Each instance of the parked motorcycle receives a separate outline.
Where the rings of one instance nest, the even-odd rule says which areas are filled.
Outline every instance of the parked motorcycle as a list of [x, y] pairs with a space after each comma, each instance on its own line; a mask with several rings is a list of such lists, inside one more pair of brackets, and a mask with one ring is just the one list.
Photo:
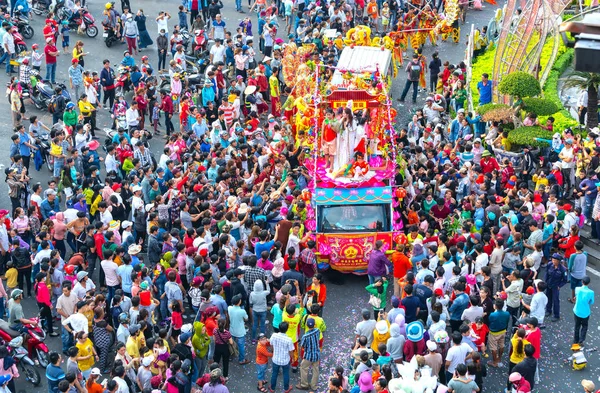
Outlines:
[[[65, 18], [64, 20], [67, 20], [69, 29], [74, 30], [81, 30], [85, 32], [88, 37], [92, 38], [96, 37], [98, 33], [98, 29], [95, 25], [95, 20], [91, 13], [84, 7], [80, 12], [80, 14], [72, 19]], [[81, 12], [83, 14], [81, 17]]]
[[[30, 89], [30, 97], [37, 109], [42, 110], [47, 109], [50, 101], [52, 97], [55, 93], [54, 88], [50, 82], [43, 80], [39, 74], [34, 74], [37, 81], [34, 87]], [[63, 96], [66, 102], [71, 101], [71, 97], [65, 84], [58, 83], [57, 86], [61, 87]]]
[[13, 26], [11, 29], [11, 35], [13, 36], [15, 48], [15, 53], [19, 54], [28, 50], [27, 46], [24, 40], [22, 35], [19, 32], [19, 30], [17, 26]]
[[49, 0], [47, 2], [43, 0], [33, 0], [31, 9], [34, 14], [39, 16], [41, 15], [45, 15], [50, 11], [50, 7]]
[[41, 379], [39, 372], [35, 366], [35, 362], [28, 356], [28, 351], [23, 346], [24, 340], [20, 333], [11, 329], [6, 321], [0, 319], [0, 339], [7, 343], [7, 349], [9, 350], [9, 354], [13, 357], [18, 368], [22, 373], [27, 381], [31, 383], [35, 386], [39, 386]]
[[69, 10], [65, 7], [65, 3], [64, 0], [60, 0], [56, 2], [56, 4], [53, 9], [54, 14], [61, 20], [68, 18], [70, 14]]
[[49, 363], [49, 349], [44, 342], [46, 338], [46, 333], [41, 324], [39, 317], [29, 318], [36, 323], [32, 325], [26, 325], [25, 328], [28, 331], [22, 335], [26, 338], [28, 354], [30, 358], [37, 359], [39, 366], [45, 369]]
[[30, 25], [29, 18], [24, 14], [22, 12], [23, 7], [19, 6], [17, 10], [15, 10], [14, 15], [12, 19], [13, 25], [17, 26], [19, 33], [26, 39], [31, 39], [34, 35], [34, 30]]

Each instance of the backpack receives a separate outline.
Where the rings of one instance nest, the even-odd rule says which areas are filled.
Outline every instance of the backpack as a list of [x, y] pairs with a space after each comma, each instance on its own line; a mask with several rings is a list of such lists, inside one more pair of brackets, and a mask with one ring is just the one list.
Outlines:
[[410, 80], [419, 80], [421, 71], [421, 67], [420, 63], [411, 63], [409, 72]]
[[57, 96], [55, 95], [53, 95], [50, 100], [47, 107], [48, 111], [48, 112], [53, 114], [56, 112], [57, 108]]

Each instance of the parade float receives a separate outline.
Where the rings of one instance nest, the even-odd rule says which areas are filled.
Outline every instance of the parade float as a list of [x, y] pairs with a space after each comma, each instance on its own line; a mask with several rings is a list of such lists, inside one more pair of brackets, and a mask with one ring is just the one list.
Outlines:
[[[396, 161], [394, 120], [397, 112], [391, 107], [389, 87], [395, 67], [392, 52], [379, 42], [374, 46], [345, 46], [335, 68], [302, 60], [303, 56], [312, 52], [310, 47], [287, 46], [283, 63], [284, 76], [289, 77], [288, 86], [293, 86], [294, 105], [289, 120], [298, 135], [306, 135], [304, 142], [306, 154], [304, 164], [312, 175], [309, 189], [303, 194], [308, 206], [306, 229], [313, 231], [317, 245], [317, 253], [320, 270], [329, 268], [346, 273], [365, 274], [370, 253], [378, 239], [383, 241], [385, 250], [392, 250], [395, 229], [394, 216], [395, 193], [398, 189], [393, 183]], [[365, 44], [370, 44], [368, 27], [359, 27], [353, 34], [360, 36]]]

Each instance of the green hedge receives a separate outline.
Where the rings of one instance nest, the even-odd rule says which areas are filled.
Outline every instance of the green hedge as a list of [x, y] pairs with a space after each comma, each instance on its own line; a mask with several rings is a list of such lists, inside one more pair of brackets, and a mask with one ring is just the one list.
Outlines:
[[[563, 52], [556, 60], [545, 84], [543, 90], [544, 97], [549, 100], [555, 103], [562, 110], [552, 115], [555, 120], [553, 128], [559, 132], [569, 127], [575, 129], [578, 125], [578, 120], [572, 118], [571, 114], [565, 109], [559, 95], [558, 88], [559, 80], [561, 76], [571, 64], [574, 56], [574, 51], [571, 47]], [[546, 120], [540, 119], [540, 122]]]
[[531, 112], [539, 116], [549, 116], [559, 111], [559, 107], [552, 100], [532, 97], [524, 98], [524, 108], [525, 112]]
[[509, 132], [508, 136], [508, 140], [512, 145], [516, 145], [523, 146], [528, 145], [536, 147], [547, 147], [549, 143], [545, 142], [536, 140], [536, 138], [539, 138], [551, 140], [554, 133], [537, 126], [523, 126]]
[[511, 106], [504, 104], [487, 103], [489, 104], [480, 105], [477, 109], [477, 113], [482, 116], [492, 110], [508, 108]]

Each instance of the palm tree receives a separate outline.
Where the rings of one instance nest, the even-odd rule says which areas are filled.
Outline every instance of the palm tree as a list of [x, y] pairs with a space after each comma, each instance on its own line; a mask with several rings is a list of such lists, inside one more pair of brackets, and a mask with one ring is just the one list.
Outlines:
[[566, 76], [564, 86], [566, 88], [571, 88], [575, 87], [580, 89], [587, 90], [588, 94], [587, 116], [586, 125], [587, 130], [598, 126], [598, 90], [600, 86], [600, 74], [587, 72], [574, 71]]

